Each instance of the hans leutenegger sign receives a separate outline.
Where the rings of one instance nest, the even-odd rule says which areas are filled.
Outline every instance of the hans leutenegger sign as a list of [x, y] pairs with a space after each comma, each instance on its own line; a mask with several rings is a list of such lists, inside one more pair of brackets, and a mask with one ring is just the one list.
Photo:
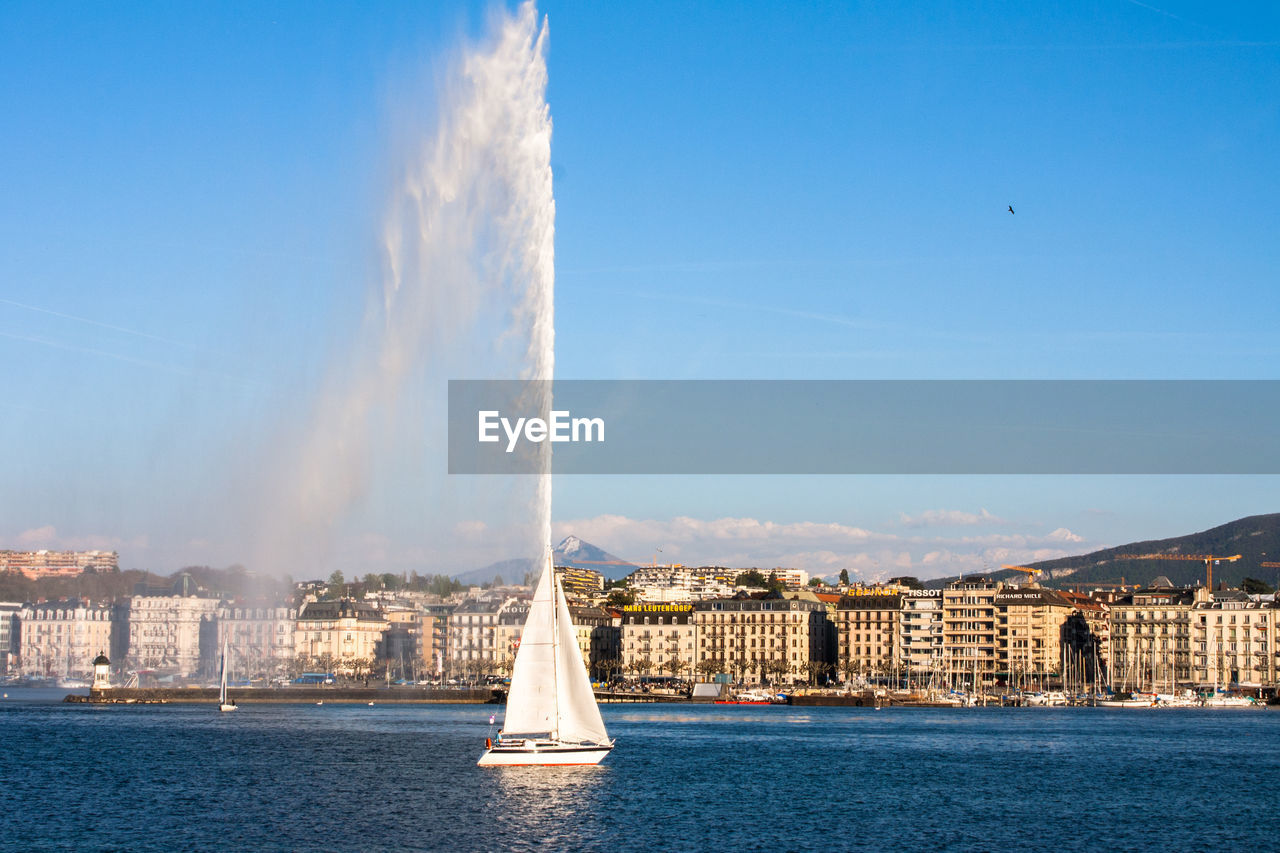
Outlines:
[[454, 380], [449, 383], [449, 472], [459, 474], [536, 474], [549, 469], [558, 474], [1280, 474], [1280, 381], [1074, 381], [836, 381]]

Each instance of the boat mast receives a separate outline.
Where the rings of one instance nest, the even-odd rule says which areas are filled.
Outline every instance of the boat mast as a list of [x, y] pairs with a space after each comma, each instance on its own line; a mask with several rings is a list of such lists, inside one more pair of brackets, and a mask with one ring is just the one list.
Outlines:
[[553, 675], [554, 717], [553, 722], [554, 728], [550, 735], [553, 740], [558, 739], [560, 721], [559, 689], [558, 685], [559, 669], [559, 650], [558, 607], [559, 600], [558, 589], [558, 580], [555, 574], [553, 555], [549, 552], [547, 570], [551, 575], [549, 589], [551, 599], [552, 627], [552, 671]]

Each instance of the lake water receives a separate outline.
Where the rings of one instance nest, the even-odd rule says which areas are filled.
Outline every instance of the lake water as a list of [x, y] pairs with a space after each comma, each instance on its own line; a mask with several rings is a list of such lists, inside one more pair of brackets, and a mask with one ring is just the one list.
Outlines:
[[0, 703], [0, 841], [6, 849], [143, 850], [434, 850], [577, 849], [592, 850], [1089, 849], [1164, 850], [1274, 849], [1280, 834], [1274, 791], [1280, 780], [1280, 711], [1078, 709], [866, 709], [739, 706], [615, 705], [601, 709], [618, 746], [599, 768], [476, 768], [493, 706], [246, 705], [225, 716], [206, 706], [91, 706], [59, 704], [63, 692], [11, 691]]

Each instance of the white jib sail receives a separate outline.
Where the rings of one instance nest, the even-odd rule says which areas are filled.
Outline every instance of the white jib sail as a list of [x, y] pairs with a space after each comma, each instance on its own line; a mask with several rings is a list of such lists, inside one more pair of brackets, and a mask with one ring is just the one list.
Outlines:
[[556, 659], [559, 723], [559, 737], [561, 741], [602, 744], [608, 742], [608, 736], [594, 694], [587, 670], [578, 646], [576, 632], [567, 603], [558, 580], [554, 585], [557, 612], [558, 648]]
[[222, 652], [220, 682], [220, 705], [226, 705], [228, 697], [227, 680], [228, 656], [228, 644], [227, 639], [224, 635], [224, 642]]
[[513, 668], [503, 727], [504, 732], [510, 734], [554, 733], [557, 728], [557, 691], [553, 624], [555, 617], [555, 603], [552, 580], [553, 570], [549, 562], [538, 582], [522, 634]]

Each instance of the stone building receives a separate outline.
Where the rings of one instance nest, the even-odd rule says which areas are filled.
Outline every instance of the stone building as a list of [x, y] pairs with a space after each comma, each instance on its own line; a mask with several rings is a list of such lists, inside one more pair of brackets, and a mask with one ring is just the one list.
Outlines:
[[368, 673], [381, 654], [384, 640], [389, 624], [383, 613], [372, 605], [348, 599], [307, 603], [298, 615], [295, 630], [295, 653], [311, 667], [330, 668], [335, 673], [357, 676]]
[[845, 681], [855, 677], [887, 679], [899, 669], [899, 655], [902, 597], [898, 595], [858, 595], [843, 597], [837, 608], [835, 621], [837, 641], [837, 669]]
[[20, 602], [0, 602], [0, 674], [6, 675], [15, 670], [18, 653], [19, 630], [18, 615], [22, 607]]
[[1275, 685], [1280, 662], [1275, 643], [1277, 619], [1277, 611], [1272, 604], [1255, 601], [1243, 592], [1229, 591], [1201, 597], [1192, 608], [1191, 616], [1192, 680], [1196, 688], [1202, 690], [1235, 686], [1248, 690]]
[[801, 682], [825, 682], [833, 670], [835, 645], [825, 606], [817, 601], [790, 600], [774, 595], [757, 598], [741, 595], [733, 598], [699, 601], [694, 604], [696, 656], [695, 669], [700, 675], [727, 673], [741, 680]]
[[24, 604], [18, 612], [16, 623], [18, 635], [18, 670], [26, 676], [85, 678], [92, 673], [92, 661], [97, 655], [110, 647], [112, 630], [112, 611], [109, 606], [78, 599]]
[[996, 617], [996, 672], [1011, 686], [1017, 689], [1046, 686], [1052, 679], [1060, 679], [1063, 671], [1062, 628], [1074, 611], [1074, 605], [1059, 593], [1033, 585], [1003, 588], [995, 595]]
[[1110, 674], [1112, 689], [1119, 691], [1148, 690], [1155, 689], [1173, 691], [1192, 685], [1192, 612], [1198, 602], [1209, 602], [1208, 592], [1202, 588], [1176, 588], [1165, 578], [1157, 578], [1150, 587], [1119, 596], [1110, 605]]
[[254, 605], [242, 602], [220, 604], [216, 610], [215, 640], [206, 650], [205, 672], [213, 675], [224, 637], [229, 647], [232, 671], [237, 679], [284, 679], [296, 655], [295, 633], [297, 612], [294, 608], [281, 606]]
[[117, 621], [127, 625], [127, 644], [118, 645], [110, 657], [125, 668], [152, 671], [162, 674], [190, 677], [199, 675], [203, 664], [216, 657], [216, 612], [220, 602], [215, 598], [192, 595], [135, 595], [121, 603], [116, 614]]
[[617, 666], [625, 676], [667, 676], [679, 678], [692, 676], [696, 660], [695, 647], [695, 629], [692, 604], [637, 604], [623, 607], [620, 623], [620, 652]]

